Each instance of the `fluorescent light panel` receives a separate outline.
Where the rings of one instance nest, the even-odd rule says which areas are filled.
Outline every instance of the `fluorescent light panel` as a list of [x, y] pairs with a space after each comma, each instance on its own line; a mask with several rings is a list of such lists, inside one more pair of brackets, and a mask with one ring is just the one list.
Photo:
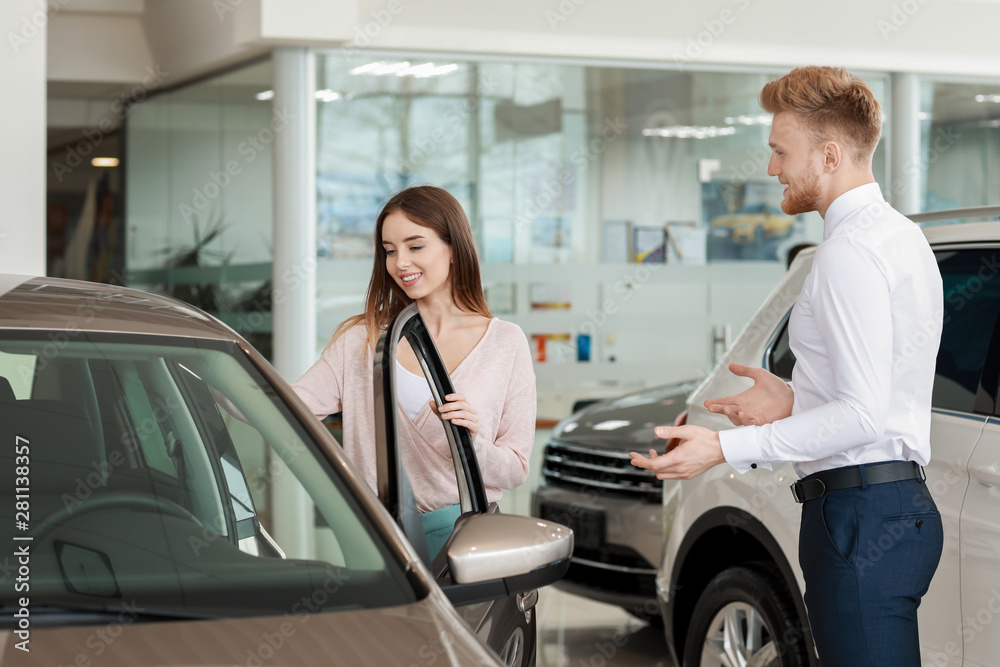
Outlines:
[[[331, 102], [344, 99], [344, 95], [331, 89], [323, 89], [315, 92], [315, 98], [322, 102]], [[267, 90], [256, 94], [255, 96], [257, 100], [264, 101], [268, 101], [274, 98], [274, 90]], [[349, 100], [350, 95], [346, 96]]]
[[726, 117], [724, 120], [727, 125], [772, 125], [772, 114], [756, 114], [754, 115], [742, 115]]
[[649, 128], [643, 130], [643, 136], [677, 138], [687, 138], [702, 139], [735, 134], [737, 128], [733, 127], [701, 126], [669, 126], [671, 127]]
[[436, 65], [430, 62], [418, 64], [413, 64], [408, 61], [396, 62], [386, 62], [381, 61], [370, 63], [353, 68], [349, 73], [353, 75], [366, 75], [383, 76], [393, 74], [397, 76], [411, 76], [417, 78], [426, 78], [446, 75], [455, 71], [459, 68], [458, 64]]

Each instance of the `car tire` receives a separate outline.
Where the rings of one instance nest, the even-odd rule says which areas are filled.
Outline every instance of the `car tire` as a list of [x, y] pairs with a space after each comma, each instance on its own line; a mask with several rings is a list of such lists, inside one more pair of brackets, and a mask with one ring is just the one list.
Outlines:
[[709, 582], [695, 606], [685, 644], [683, 667], [734, 667], [741, 665], [760, 667], [803, 667], [809, 664], [802, 626], [783, 581], [775, 567], [767, 563], [755, 563], [724, 570]]
[[498, 613], [490, 614], [496, 622], [489, 631], [486, 643], [491, 647], [499, 647], [498, 654], [501, 663], [507, 667], [534, 667], [536, 660], [537, 622], [537, 609], [533, 608], [526, 613], [519, 611], [512, 597], [496, 600], [493, 604], [502, 605], [507, 608]]

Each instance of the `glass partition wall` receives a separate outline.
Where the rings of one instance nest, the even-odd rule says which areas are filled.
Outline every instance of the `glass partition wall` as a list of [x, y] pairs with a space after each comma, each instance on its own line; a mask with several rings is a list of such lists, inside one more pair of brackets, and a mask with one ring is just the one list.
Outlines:
[[[317, 54], [317, 212], [318, 302], [317, 353], [341, 319], [360, 311], [371, 267], [373, 222], [384, 200], [403, 187], [421, 183], [440, 185], [456, 196], [468, 212], [481, 256], [489, 301], [496, 315], [519, 323], [532, 341], [542, 396], [547, 388], [612, 385], [606, 391], [620, 394], [622, 385], [665, 382], [703, 375], [782, 275], [786, 256], [797, 244], [820, 241], [822, 225], [818, 214], [789, 217], [780, 212], [781, 187], [767, 174], [769, 119], [757, 106], [759, 89], [784, 70], [720, 68], [712, 70], [659, 64], [619, 66], [524, 60], [424, 58], [370, 52]], [[261, 62], [152, 97], [129, 108], [125, 137], [126, 274], [133, 285], [169, 292], [219, 314], [267, 352], [269, 347], [272, 226], [271, 144], [282, 119], [271, 106], [271, 62]], [[920, 169], [924, 210], [1000, 202], [1000, 81], [922, 78]], [[863, 73], [890, 117], [889, 74]], [[884, 188], [887, 181], [887, 139], [876, 152], [875, 175]]]
[[[769, 118], [757, 105], [759, 89], [781, 71], [702, 71], [588, 66], [547, 62], [470, 61], [333, 52], [319, 57], [317, 178], [319, 258], [319, 345], [323, 345], [338, 322], [360, 310], [371, 267], [374, 221], [383, 202], [400, 189], [413, 184], [437, 184], [455, 195], [468, 213], [482, 258], [487, 296], [495, 315], [519, 323], [533, 346], [540, 386], [590, 387], [653, 384], [702, 376], [783, 274], [789, 250], [800, 243], [820, 241], [823, 223], [817, 214], [789, 217], [780, 212], [781, 186], [767, 174]], [[866, 77], [884, 105], [887, 77]], [[880, 145], [875, 174], [884, 178], [885, 148]]]
[[270, 293], [273, 239], [271, 146], [282, 122], [266, 95], [259, 96], [271, 86], [271, 62], [264, 61], [153, 97], [128, 109], [126, 136], [126, 275], [130, 285], [169, 294], [207, 310], [238, 330], [269, 358], [271, 343]]
[[921, 172], [924, 178], [924, 196], [923, 210], [930, 211], [958, 207], [993, 205], [1000, 203], [1000, 81], [937, 80], [923, 82], [921, 92], [922, 103]]

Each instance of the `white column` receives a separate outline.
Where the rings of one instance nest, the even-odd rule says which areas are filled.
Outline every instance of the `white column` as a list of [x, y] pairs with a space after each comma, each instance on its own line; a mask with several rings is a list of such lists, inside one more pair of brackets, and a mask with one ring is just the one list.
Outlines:
[[[315, 107], [315, 55], [305, 47], [283, 47], [275, 50], [273, 57], [274, 116], [288, 119], [282, 130], [275, 132], [273, 171], [274, 229], [273, 302], [273, 334], [274, 366], [287, 381], [294, 381], [314, 362], [316, 331], [316, 221], [315, 154], [316, 130]], [[291, 474], [285, 471], [275, 476], [272, 501], [276, 517], [277, 541], [290, 557], [312, 557], [314, 549], [313, 511], [311, 503]]]
[[34, 275], [46, 275], [46, 156], [47, 148], [46, 125], [46, 47], [49, 16], [44, 5], [36, 0], [5, 0], [0, 6], [0, 24], [4, 29], [0, 34], [4, 43], [0, 46], [0, 78], [7, 92], [5, 104], [0, 105], [0, 126], [7, 130], [4, 134], [4, 159], [0, 161], [0, 180], [4, 211], [0, 219], [0, 272]]
[[913, 72], [894, 72], [891, 76], [891, 92], [890, 143], [891, 161], [890, 165], [891, 185], [888, 189], [893, 207], [904, 214], [920, 212], [923, 203], [922, 182], [922, 166], [920, 158], [920, 86], [919, 77]]

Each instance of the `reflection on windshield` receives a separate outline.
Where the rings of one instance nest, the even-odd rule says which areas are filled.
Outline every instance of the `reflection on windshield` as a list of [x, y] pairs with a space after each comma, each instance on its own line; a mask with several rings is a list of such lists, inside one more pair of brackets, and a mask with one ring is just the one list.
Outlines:
[[[32, 608], [118, 610], [125, 604], [189, 616], [271, 615], [404, 604], [414, 600], [413, 590], [363, 516], [354, 497], [276, 395], [235, 345], [175, 339], [151, 345], [148, 337], [88, 336], [89, 340], [54, 343], [36, 334], [17, 338], [8, 333], [0, 341], [0, 473], [3, 477], [0, 520], [7, 561], [0, 564], [0, 601], [8, 609], [17, 606], [13, 596], [29, 596]], [[29, 560], [30, 588], [15, 590], [19, 553]], [[236, 407], [241, 420], [222, 408], [215, 397]], [[6, 382], [19, 392], [2, 392]]]

